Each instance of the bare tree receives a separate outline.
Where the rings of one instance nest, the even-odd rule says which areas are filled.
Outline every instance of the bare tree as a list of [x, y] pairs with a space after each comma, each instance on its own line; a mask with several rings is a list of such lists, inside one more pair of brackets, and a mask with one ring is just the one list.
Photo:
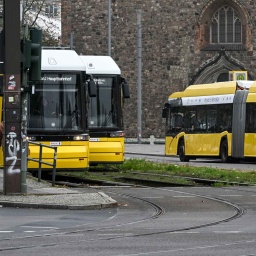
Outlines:
[[[61, 24], [60, 16], [61, 18], [60, 11], [58, 16], [54, 17], [49, 17], [46, 12], [48, 5], [52, 3], [52, 0], [21, 0], [22, 12], [21, 22], [21, 26], [26, 24], [31, 27], [35, 27], [41, 29], [42, 29], [42, 38], [43, 46], [59, 46], [60, 36], [60, 22]], [[3, 17], [4, 13], [3, 6], [3, 0], [0, 0], [0, 32], [3, 27]], [[55, 2], [59, 2], [59, 9], [60, 7], [60, 0], [55, 0]]]
[[3, 25], [3, 0], [0, 0], [0, 31], [2, 31]]
[[[58, 46], [59, 44], [60, 32], [60, 15], [56, 17], [53, 18], [46, 15], [46, 9], [49, 7], [46, 5], [51, 4], [52, 1], [42, 0], [23, 0], [23, 14], [22, 16], [23, 24], [27, 24], [32, 27], [40, 28], [43, 32], [43, 36], [42, 40], [44, 46]], [[60, 9], [60, 4], [59, 7]]]

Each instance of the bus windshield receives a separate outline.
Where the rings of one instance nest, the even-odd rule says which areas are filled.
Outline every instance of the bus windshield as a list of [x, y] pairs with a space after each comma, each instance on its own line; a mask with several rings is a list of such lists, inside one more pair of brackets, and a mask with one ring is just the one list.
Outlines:
[[80, 74], [62, 73], [42, 73], [42, 76], [40, 84], [36, 86], [34, 93], [30, 95], [28, 113], [29, 115], [28, 130], [44, 130], [48, 131], [65, 130], [82, 130], [82, 124], [80, 112], [80, 107], [81, 103], [78, 96], [81, 94], [80, 89]]
[[89, 108], [89, 117], [88, 115], [89, 123], [89, 128], [104, 127], [118, 127], [117, 108], [118, 103], [115, 99], [116, 95], [116, 79], [112, 77], [96, 77], [94, 74], [94, 80], [96, 84], [97, 96], [90, 99]]

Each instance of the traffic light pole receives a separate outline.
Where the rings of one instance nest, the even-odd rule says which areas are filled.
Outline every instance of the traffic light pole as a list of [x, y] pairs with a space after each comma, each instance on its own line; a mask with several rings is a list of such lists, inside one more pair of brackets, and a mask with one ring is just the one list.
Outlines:
[[5, 43], [4, 41], [5, 48], [4, 52], [5, 58], [4, 68], [5, 73], [4, 78], [4, 102], [3, 106], [4, 110], [3, 112], [4, 130], [4, 172], [4, 194], [17, 194], [25, 192], [21, 181], [22, 174], [21, 169], [22, 144], [21, 127], [21, 80], [20, 65], [21, 61], [20, 44], [20, 0], [4, 0], [4, 33]]
[[[21, 99], [22, 101], [21, 106], [22, 110], [21, 137], [22, 135], [21, 141], [22, 145], [21, 166], [21, 192], [26, 194], [27, 190], [26, 180], [27, 170], [27, 158], [28, 152], [27, 131], [27, 122], [28, 110], [27, 112], [28, 104], [28, 87], [29, 89], [28, 82], [28, 73], [27, 69], [22, 68], [22, 85], [23, 91], [21, 95]], [[23, 44], [22, 46], [23, 48], [22, 51], [24, 55], [25, 46], [24, 44], [29, 36], [28, 33], [28, 28], [27, 24], [25, 27], [23, 24], [23, 41], [22, 39]], [[24, 59], [23, 62], [25, 61]]]

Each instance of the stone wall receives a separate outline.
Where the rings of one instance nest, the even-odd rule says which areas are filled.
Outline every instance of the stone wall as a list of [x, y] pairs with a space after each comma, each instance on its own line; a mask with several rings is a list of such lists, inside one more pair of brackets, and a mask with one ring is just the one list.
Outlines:
[[[172, 92], [186, 88], [200, 66], [218, 53], [214, 52], [206, 52], [200, 51], [201, 42], [198, 33], [198, 24], [200, 15], [206, 6], [219, 1], [215, 0], [135, 0], [131, 1], [123, 0], [112, 0], [112, 56], [121, 69], [122, 75], [126, 77], [130, 86], [131, 99], [125, 100], [124, 122], [126, 137], [137, 137], [137, 17], [137, 10], [142, 9], [142, 137], [148, 137], [152, 134], [156, 137], [164, 137], [165, 123], [161, 116], [162, 108], [168, 97]], [[64, 45], [69, 45], [70, 34], [73, 34], [74, 49], [80, 54], [95, 55], [107, 55], [108, 49], [107, 43], [108, 39], [108, 0], [62, 0], [62, 41]], [[235, 2], [241, 4], [246, 11], [251, 23], [250, 31], [244, 36], [250, 36], [251, 48], [243, 52], [231, 52], [232, 57], [240, 62], [256, 77], [255, 61], [256, 55], [255, 51], [256, 45], [256, 14], [256, 0], [222, 0], [223, 3]]]

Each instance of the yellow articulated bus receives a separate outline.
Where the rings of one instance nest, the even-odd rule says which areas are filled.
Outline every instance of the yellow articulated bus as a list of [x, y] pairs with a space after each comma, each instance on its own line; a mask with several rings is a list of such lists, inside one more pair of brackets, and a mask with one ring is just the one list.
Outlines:
[[86, 69], [86, 74], [92, 76], [96, 85], [96, 97], [90, 99], [88, 113], [88, 119], [90, 139], [89, 143], [90, 155], [89, 153], [90, 161], [90, 165], [105, 164], [120, 164], [124, 162], [124, 142], [123, 119], [123, 109], [124, 99], [130, 97], [129, 93], [129, 89], [125, 79], [121, 75], [120, 69], [113, 59], [109, 56], [90, 56], [80, 55], [81, 60], [84, 62]]
[[170, 95], [168, 101], [164, 106], [162, 117], [166, 119], [166, 127], [165, 150], [165, 155], [179, 155], [180, 161], [187, 162], [191, 159], [202, 157], [208, 158], [209, 157], [220, 158], [222, 162], [237, 161], [241, 159], [256, 157], [256, 82], [252, 81], [244, 81], [232, 81], [207, 84], [192, 85], [188, 87], [183, 91], [174, 93]]
[[[89, 143], [88, 116], [88, 99], [94, 94], [88, 95], [88, 91], [95, 93], [95, 84], [92, 79], [85, 74], [85, 67], [78, 54], [74, 50], [60, 49], [43, 49], [42, 51], [41, 82], [32, 87], [31, 92], [28, 97], [28, 127], [27, 129], [29, 140], [51, 146], [57, 146], [57, 159], [56, 166], [57, 170], [87, 170], [89, 167]], [[30, 143], [29, 147], [28, 158], [39, 159], [39, 146]], [[43, 152], [42, 157], [44, 162], [53, 162], [53, 150], [49, 148], [43, 147]], [[38, 163], [30, 160], [28, 162], [28, 170], [38, 169]], [[42, 170], [51, 170], [52, 166], [42, 164]], [[89, 91], [86, 87], [90, 87]]]

